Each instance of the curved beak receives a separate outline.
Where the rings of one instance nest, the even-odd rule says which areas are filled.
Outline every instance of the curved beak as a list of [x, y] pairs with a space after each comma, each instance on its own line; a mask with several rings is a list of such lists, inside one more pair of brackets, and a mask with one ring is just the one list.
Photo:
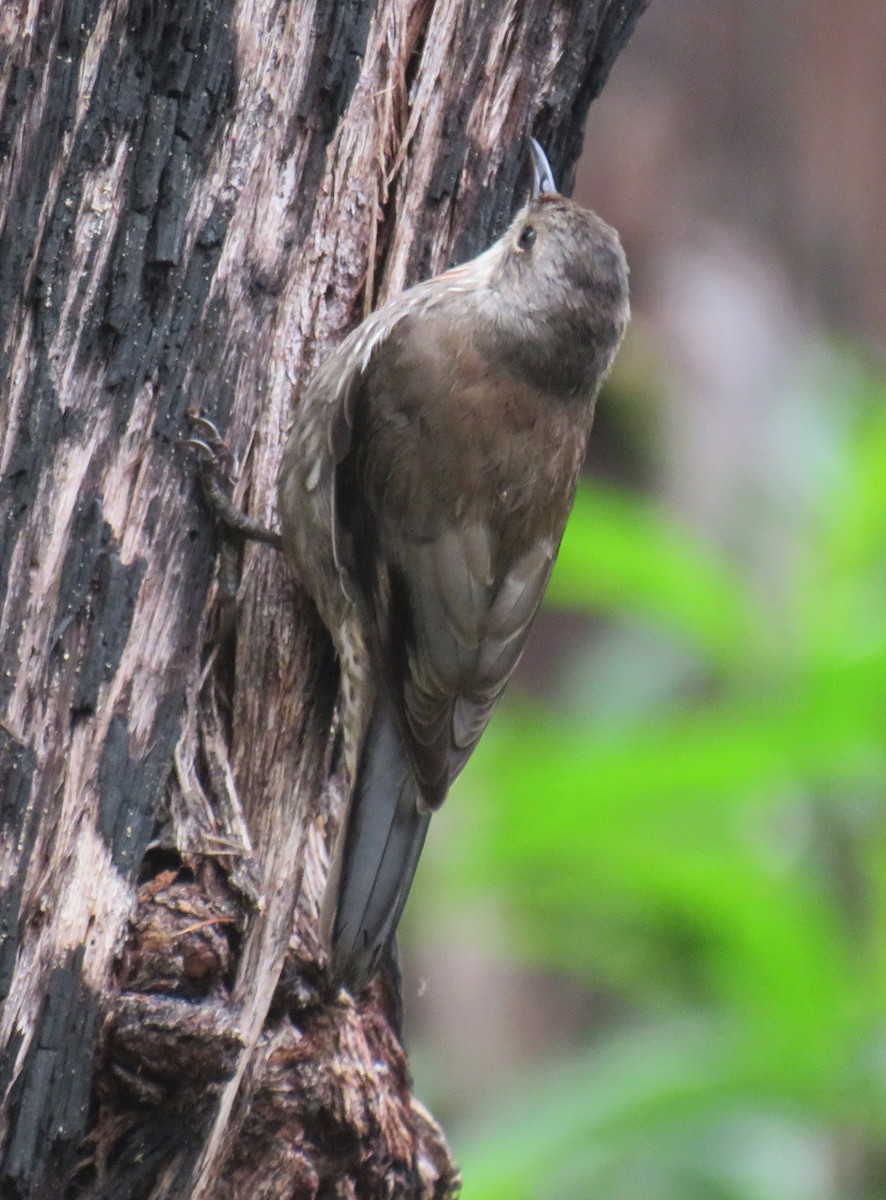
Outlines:
[[530, 137], [529, 142], [533, 168], [533, 184], [532, 199], [536, 200], [543, 195], [556, 193], [557, 189], [551, 168], [546, 155], [536, 138]]

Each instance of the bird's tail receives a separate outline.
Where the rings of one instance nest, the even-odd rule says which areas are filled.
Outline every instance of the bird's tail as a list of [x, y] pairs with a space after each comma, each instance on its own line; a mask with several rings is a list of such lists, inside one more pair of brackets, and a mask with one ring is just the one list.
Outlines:
[[429, 812], [420, 812], [418, 786], [391, 707], [383, 696], [378, 696], [360, 759], [356, 782], [329, 881], [323, 921], [334, 979], [356, 992], [371, 978], [394, 934], [409, 892], [430, 821]]

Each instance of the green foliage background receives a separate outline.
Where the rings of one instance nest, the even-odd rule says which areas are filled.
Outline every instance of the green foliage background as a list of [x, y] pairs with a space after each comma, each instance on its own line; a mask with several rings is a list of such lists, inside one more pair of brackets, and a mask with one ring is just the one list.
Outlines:
[[505, 898], [517, 955], [614, 996], [613, 1015], [569, 1060], [529, 1074], [453, 1139], [465, 1177], [464, 1200], [604, 1197], [609, 1200], [867, 1200], [886, 1196], [886, 672], [886, 387], [846, 359], [835, 374], [841, 389], [820, 399], [826, 419], [805, 505], [785, 559], [765, 582], [690, 534], [645, 497], [598, 484], [583, 487], [567, 532], [546, 603], [591, 614], [599, 624], [586, 655], [564, 678], [558, 705], [533, 705], [512, 694], [492, 723], [464, 780], [474, 827], [436, 865], [466, 902], [483, 893]]

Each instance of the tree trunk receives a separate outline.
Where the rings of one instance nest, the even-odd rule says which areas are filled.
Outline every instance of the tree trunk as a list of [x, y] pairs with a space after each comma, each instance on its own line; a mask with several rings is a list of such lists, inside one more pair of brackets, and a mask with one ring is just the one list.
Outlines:
[[439, 1129], [414, 1097], [390, 1015], [397, 1005], [381, 983], [355, 1003], [328, 989], [314, 927], [338, 805], [329, 777], [336, 676], [327, 637], [272, 548], [245, 552], [235, 621], [220, 619], [214, 573], [216, 534], [181, 446], [189, 406], [214, 418], [242, 463], [237, 495], [257, 519], [274, 524], [275, 473], [293, 403], [317, 360], [380, 298], [484, 247], [503, 227], [526, 180], [525, 133], [534, 130], [568, 180], [587, 109], [647, 0], [505, 0], [497, 6], [462, 0], [35, 0], [2, 7], [0, 74], [0, 514], [0, 702], [0, 1193], [4, 1198], [451, 1197], [458, 1178]]

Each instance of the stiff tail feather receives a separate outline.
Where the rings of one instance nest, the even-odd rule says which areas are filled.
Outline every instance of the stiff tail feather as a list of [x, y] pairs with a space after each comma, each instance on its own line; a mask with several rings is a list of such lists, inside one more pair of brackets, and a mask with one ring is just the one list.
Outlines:
[[430, 812], [420, 812], [418, 787], [392, 711], [384, 697], [379, 697], [369, 726], [354, 790], [331, 874], [323, 921], [330, 952], [332, 976], [353, 991], [359, 990], [374, 973], [395, 932], [410, 889], [430, 821]]

